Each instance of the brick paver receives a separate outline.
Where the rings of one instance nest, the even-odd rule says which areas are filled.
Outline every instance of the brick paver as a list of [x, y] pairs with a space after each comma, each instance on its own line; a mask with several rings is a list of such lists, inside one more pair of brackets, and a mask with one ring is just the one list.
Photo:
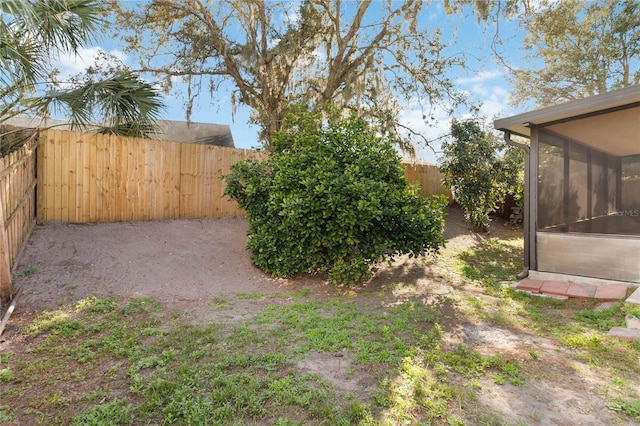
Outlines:
[[530, 278], [525, 278], [519, 282], [516, 288], [517, 290], [521, 290], [528, 291], [534, 293], [540, 293], [540, 289], [543, 285], [544, 281], [529, 279]]
[[570, 285], [570, 284], [566, 282], [550, 281], [545, 281], [540, 289], [540, 292], [545, 294], [561, 296], [566, 296], [567, 291]]
[[596, 299], [608, 301], [623, 300], [626, 296], [627, 290], [627, 286], [623, 284], [616, 284], [614, 285], [604, 285], [598, 286], [594, 295]]
[[583, 298], [593, 298], [595, 294], [596, 290], [596, 286], [583, 284], [584, 285], [574, 284], [570, 284], [566, 292], [566, 296], [570, 297]]

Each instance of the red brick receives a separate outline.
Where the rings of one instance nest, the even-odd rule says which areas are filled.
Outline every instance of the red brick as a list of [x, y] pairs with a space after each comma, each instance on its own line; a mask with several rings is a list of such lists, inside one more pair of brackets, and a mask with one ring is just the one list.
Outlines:
[[570, 285], [566, 292], [566, 296], [570, 297], [585, 298], [590, 298], [594, 297], [596, 291], [596, 287], [592, 285], [588, 285], [570, 284]]
[[597, 299], [602, 300], [612, 301], [624, 299], [626, 296], [627, 290], [627, 286], [623, 284], [617, 284], [613, 285], [599, 285], [596, 290], [594, 297]]
[[640, 330], [634, 329], [629, 329], [621, 327], [613, 327], [607, 334], [610, 336], [618, 338], [629, 341], [640, 341]]
[[540, 289], [541, 292], [545, 294], [564, 296], [566, 296], [567, 291], [570, 285], [570, 284], [566, 282], [549, 281], [545, 281]]
[[543, 281], [537, 280], [533, 280], [528, 278], [524, 278], [526, 279], [521, 280], [516, 287], [517, 290], [521, 290], [528, 291], [534, 293], [539, 293], [542, 286], [543, 285]]

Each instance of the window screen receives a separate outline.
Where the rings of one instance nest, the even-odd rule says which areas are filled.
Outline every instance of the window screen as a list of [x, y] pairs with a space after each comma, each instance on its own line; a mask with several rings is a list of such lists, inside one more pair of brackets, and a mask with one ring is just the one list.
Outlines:
[[540, 128], [538, 142], [538, 230], [548, 232], [563, 232], [640, 235], [640, 154], [620, 157], [563, 138], [555, 134]]

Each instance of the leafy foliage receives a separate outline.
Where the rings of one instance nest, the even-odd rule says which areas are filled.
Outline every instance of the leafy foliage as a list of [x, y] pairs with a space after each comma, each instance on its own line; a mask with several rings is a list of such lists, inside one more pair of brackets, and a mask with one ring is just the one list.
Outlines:
[[524, 150], [512, 147], [507, 147], [500, 159], [502, 173], [501, 174], [502, 179], [500, 184], [504, 193], [511, 195], [517, 204], [521, 207], [523, 206], [524, 198]]
[[423, 199], [415, 188], [408, 185], [398, 156], [389, 141], [377, 137], [364, 121], [353, 116], [322, 125], [318, 115], [302, 112], [288, 118], [283, 131], [275, 134], [274, 148], [268, 160], [261, 162], [243, 161], [232, 166], [232, 173], [226, 177], [227, 183], [225, 194], [239, 203], [247, 212], [250, 224], [247, 246], [253, 257], [254, 264], [271, 274], [287, 277], [300, 272], [328, 272], [329, 281], [351, 284], [368, 277], [373, 263], [402, 254], [418, 255], [427, 252], [436, 252], [444, 242], [442, 234], [445, 201], [441, 198]]
[[522, 25], [527, 33], [523, 41], [523, 50], [529, 55], [525, 58], [530, 66], [519, 67], [513, 71], [514, 89], [511, 101], [517, 104], [532, 98], [540, 106], [551, 105], [573, 99], [577, 99], [640, 83], [640, 2], [636, 0], [597, 0], [593, 1], [573, 0], [556, 1], [543, 0], [535, 13], [523, 15]]
[[466, 218], [476, 229], [484, 231], [488, 228], [490, 221], [489, 214], [495, 211], [499, 202], [503, 201], [506, 194], [512, 194], [516, 200], [521, 200], [523, 191], [523, 157], [519, 150], [508, 148], [504, 156], [500, 157], [499, 152], [506, 147], [500, 143], [495, 136], [485, 133], [477, 122], [472, 120], [462, 121], [453, 120], [451, 130], [452, 140], [443, 143], [444, 158], [440, 165], [440, 169], [444, 176], [443, 183], [451, 189], [455, 199], [464, 209]]
[[75, 78], [70, 81], [58, 81], [53, 63], [62, 54], [77, 54], [82, 45], [91, 40], [103, 23], [101, 3], [91, 0], [38, 0], [34, 1], [3, 1], [0, 5], [0, 124], [15, 116], [23, 114], [47, 118], [52, 110], [61, 111], [69, 116], [73, 127], [82, 127], [102, 121], [99, 131], [124, 135], [145, 136], [151, 132], [154, 122], [163, 106], [158, 93], [152, 86], [129, 71], [122, 70], [98, 80], [94, 78]]

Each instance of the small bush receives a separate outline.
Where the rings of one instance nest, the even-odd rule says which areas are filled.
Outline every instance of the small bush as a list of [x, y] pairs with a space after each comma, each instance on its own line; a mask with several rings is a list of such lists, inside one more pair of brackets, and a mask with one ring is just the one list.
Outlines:
[[435, 252], [445, 243], [442, 234], [445, 201], [443, 197], [427, 199], [420, 197], [417, 189], [407, 183], [399, 157], [389, 141], [381, 138], [361, 120], [354, 116], [322, 124], [320, 117], [302, 111], [286, 120], [281, 131], [274, 136], [274, 148], [268, 160], [262, 162], [244, 161], [233, 164], [224, 193], [246, 210], [250, 224], [247, 246], [254, 264], [270, 274], [286, 278], [300, 272], [327, 273], [330, 282], [352, 284], [369, 277], [371, 264], [402, 254], [419, 255], [426, 252]]
[[[504, 201], [506, 195], [510, 193], [520, 205], [523, 198], [524, 160], [523, 153], [518, 149], [507, 147], [493, 135], [483, 131], [478, 123], [472, 120], [461, 121], [453, 120], [451, 130], [452, 141], [443, 142], [443, 158], [440, 165], [440, 170], [443, 174], [443, 184], [451, 190], [455, 199], [465, 211], [465, 218], [477, 230], [486, 232], [490, 223], [489, 215], [497, 209], [499, 203]], [[504, 156], [499, 154], [504, 150]]]

